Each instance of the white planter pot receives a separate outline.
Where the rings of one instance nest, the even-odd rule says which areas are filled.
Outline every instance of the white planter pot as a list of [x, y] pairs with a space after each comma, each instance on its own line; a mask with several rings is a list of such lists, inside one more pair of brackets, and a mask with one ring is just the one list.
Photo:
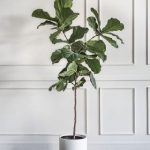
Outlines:
[[73, 136], [61, 136], [59, 139], [59, 150], [87, 150], [87, 137], [83, 135], [79, 135], [75, 136], [79, 138], [77, 139], [70, 138]]

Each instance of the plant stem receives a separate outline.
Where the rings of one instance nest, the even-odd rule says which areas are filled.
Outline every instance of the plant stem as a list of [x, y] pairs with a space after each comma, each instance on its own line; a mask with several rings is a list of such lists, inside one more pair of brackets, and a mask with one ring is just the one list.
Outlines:
[[73, 139], [75, 139], [76, 132], [76, 128], [77, 116], [77, 109], [76, 111], [77, 107], [77, 91], [76, 84], [77, 80], [75, 76], [74, 92], [74, 121], [73, 134]]
[[66, 39], [69, 45], [69, 41], [64, 31], [63, 34]]

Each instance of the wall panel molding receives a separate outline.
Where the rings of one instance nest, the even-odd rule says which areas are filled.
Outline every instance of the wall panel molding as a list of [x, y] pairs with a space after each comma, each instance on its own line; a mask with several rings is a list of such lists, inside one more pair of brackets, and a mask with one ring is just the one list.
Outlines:
[[[99, 89], [100, 95], [99, 99], [100, 101], [100, 116], [99, 133], [101, 135], [133, 135], [135, 132], [135, 89], [133, 88], [117, 88], [113, 87], [115, 88], [101, 88]], [[122, 101], [123, 105], [120, 103], [118, 104], [119, 101], [121, 101], [121, 97], [120, 93], [123, 94], [126, 94], [123, 96], [122, 94], [122, 99], [124, 98], [124, 102]], [[119, 123], [120, 122], [122, 127], [119, 129], [120, 126], [116, 127]], [[117, 99], [118, 96], [118, 99], [116, 104], [115, 105], [112, 101], [116, 102], [115, 99]], [[123, 119], [120, 115], [119, 112], [123, 114], [122, 115], [124, 116]], [[124, 107], [126, 108], [126, 112], [120, 110], [124, 109]], [[121, 118], [117, 120], [116, 119], [116, 124], [114, 124], [116, 118]], [[129, 107], [127, 104], [125, 101], [127, 101], [128, 100]], [[131, 113], [126, 116], [123, 115], [125, 115], [129, 112]], [[124, 117], [128, 120], [126, 120], [124, 123]], [[111, 100], [110, 98], [110, 94], [112, 94]], [[128, 125], [126, 126], [122, 125], [124, 124]], [[128, 126], [129, 124], [130, 121], [130, 127]], [[107, 104], [109, 106], [106, 106], [106, 102]], [[120, 106], [122, 108], [119, 108], [119, 104]], [[128, 111], [127, 108], [130, 108]], [[131, 95], [127, 95], [127, 93], [129, 94]], [[130, 118], [129, 120], [129, 116], [130, 114]], [[112, 116], [112, 117], [110, 116], [111, 114]], [[110, 120], [107, 119], [110, 118]], [[125, 98], [126, 96], [126, 100]], [[111, 107], [110, 105], [111, 103]], [[109, 93], [106, 93], [107, 92]], [[103, 112], [104, 111], [106, 112]], [[110, 111], [112, 112], [109, 112]], [[122, 119], [122, 122], [121, 120]]]

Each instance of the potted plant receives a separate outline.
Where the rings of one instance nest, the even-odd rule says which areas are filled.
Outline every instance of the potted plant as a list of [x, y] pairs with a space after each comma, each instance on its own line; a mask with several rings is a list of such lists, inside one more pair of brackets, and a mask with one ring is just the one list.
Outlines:
[[[112, 38], [115, 38], [123, 44], [123, 40], [113, 31], [120, 31], [124, 29], [124, 26], [118, 19], [114, 18], [109, 19], [106, 25], [102, 29], [101, 22], [99, 14], [94, 8], [91, 8], [92, 16], [88, 17], [87, 20], [89, 27], [93, 30], [95, 34], [85, 42], [83, 38], [90, 29], [86, 27], [76, 26], [72, 26], [72, 22], [78, 17], [79, 13], [76, 13], [72, 10], [73, 0], [55, 0], [54, 3], [55, 12], [56, 16], [55, 17], [51, 17], [48, 12], [47, 12], [42, 9], [37, 9], [33, 11], [32, 16], [37, 18], [44, 19], [44, 22], [38, 25], [37, 29], [41, 26], [47, 25], [51, 26], [51, 31], [55, 31], [49, 37], [50, 41], [54, 44], [60, 43], [64, 43], [63, 47], [54, 51], [51, 56], [51, 60], [53, 64], [58, 63], [62, 59], [66, 59], [66, 66], [62, 69], [58, 75], [58, 81], [49, 88], [50, 92], [54, 87], [58, 91], [65, 91], [68, 85], [71, 84], [74, 92], [74, 116], [73, 135], [61, 136], [59, 140], [60, 150], [87, 150], [87, 139], [85, 135], [76, 135], [77, 110], [77, 89], [84, 85], [89, 76], [90, 81], [94, 88], [96, 88], [96, 81], [93, 75], [100, 73], [101, 69], [101, 63], [105, 61], [107, 57], [106, 54], [106, 41], [114, 47], [118, 49], [118, 43]], [[58, 38], [62, 33], [65, 38]], [[68, 32], [72, 32], [70, 36], [68, 36]], [[99, 39], [94, 39], [99, 36]]]

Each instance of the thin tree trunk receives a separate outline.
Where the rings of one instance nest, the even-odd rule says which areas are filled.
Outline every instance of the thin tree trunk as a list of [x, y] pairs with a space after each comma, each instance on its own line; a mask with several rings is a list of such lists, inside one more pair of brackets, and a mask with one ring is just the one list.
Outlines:
[[74, 121], [73, 134], [73, 138], [75, 139], [76, 132], [76, 128], [77, 116], [77, 109], [76, 111], [77, 107], [76, 109], [77, 105], [77, 93], [76, 82], [76, 78], [75, 80], [74, 93]]

